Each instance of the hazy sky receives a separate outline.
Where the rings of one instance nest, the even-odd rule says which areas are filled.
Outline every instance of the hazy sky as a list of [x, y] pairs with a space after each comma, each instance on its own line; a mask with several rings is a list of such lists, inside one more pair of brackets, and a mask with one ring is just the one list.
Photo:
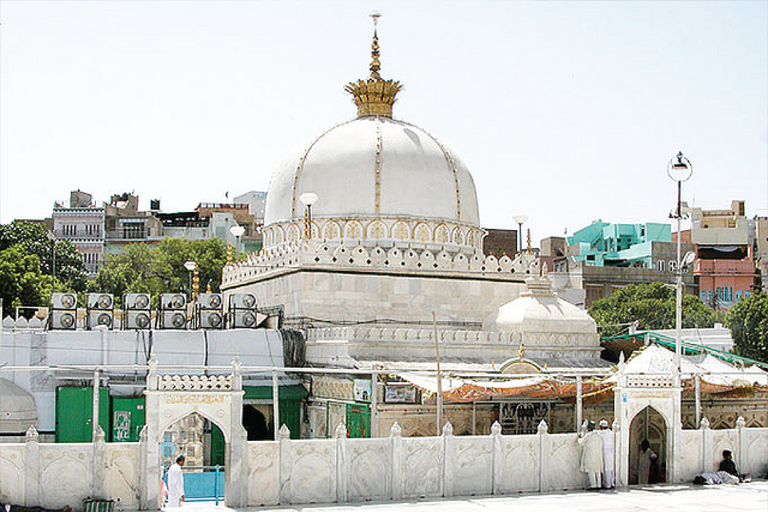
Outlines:
[[0, 220], [49, 217], [55, 200], [68, 200], [69, 190], [80, 188], [104, 202], [112, 193], [135, 191], [146, 209], [151, 198], [160, 198], [163, 211], [191, 210], [200, 202], [221, 201], [252, 189], [267, 190], [273, 172], [288, 150], [332, 126], [355, 116], [356, 108], [342, 86], [368, 74], [372, 28], [369, 12], [382, 12], [379, 28], [383, 77], [400, 80], [405, 86], [395, 106], [395, 117], [421, 126], [459, 154], [474, 175], [483, 227], [510, 228], [514, 214], [529, 215], [533, 241], [579, 229], [597, 218], [614, 222], [666, 221], [675, 201], [675, 186], [666, 175], [666, 162], [681, 149], [694, 163], [694, 176], [683, 188], [684, 200], [707, 209], [728, 208], [732, 199], [745, 199], [749, 215], [768, 215], [768, 1], [599, 2], [511, 1], [304, 2], [292, 1], [1, 1], [0, 17]]

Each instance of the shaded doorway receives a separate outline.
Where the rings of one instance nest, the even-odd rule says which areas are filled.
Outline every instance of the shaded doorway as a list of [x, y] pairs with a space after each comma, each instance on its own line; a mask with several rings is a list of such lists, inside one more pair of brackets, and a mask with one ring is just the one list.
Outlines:
[[262, 406], [247, 404], [243, 406], [242, 424], [246, 431], [248, 441], [274, 440], [274, 433], [271, 427], [272, 423], [268, 421], [267, 417], [262, 409], [267, 409], [271, 411], [271, 406]]
[[[666, 482], [667, 454], [667, 425], [661, 414], [652, 407], [648, 406], [637, 414], [633, 419], [630, 425], [629, 446], [629, 485], [640, 483], [640, 471], [647, 471], [649, 484]], [[649, 442], [651, 453], [656, 455], [655, 459], [651, 458], [650, 463], [645, 462], [641, 465], [641, 459], [648, 456], [642, 453], [641, 445], [645, 439]]]

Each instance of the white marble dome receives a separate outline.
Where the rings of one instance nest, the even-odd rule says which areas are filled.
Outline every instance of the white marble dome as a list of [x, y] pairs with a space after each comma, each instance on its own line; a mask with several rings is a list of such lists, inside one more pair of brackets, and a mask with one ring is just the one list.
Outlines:
[[[299, 197], [306, 192], [316, 193], [318, 199], [311, 209], [313, 238], [345, 241], [351, 239], [361, 242], [374, 239], [409, 242], [446, 243], [458, 246], [467, 245], [469, 231], [477, 231], [471, 239], [480, 239], [477, 196], [471, 175], [461, 159], [425, 131], [413, 125], [383, 116], [364, 116], [336, 126], [290, 154], [273, 176], [267, 196], [265, 212], [265, 247], [276, 246], [302, 236], [305, 207]], [[371, 232], [372, 221], [379, 219], [375, 232]], [[276, 233], [275, 226], [282, 226], [282, 237]], [[354, 229], [346, 229], [349, 223], [357, 223]], [[442, 224], [442, 235], [438, 230]]]
[[34, 399], [32, 395], [15, 384], [5, 379], [0, 378], [0, 433], [9, 433], [22, 434], [31, 426], [37, 424], [37, 413]]

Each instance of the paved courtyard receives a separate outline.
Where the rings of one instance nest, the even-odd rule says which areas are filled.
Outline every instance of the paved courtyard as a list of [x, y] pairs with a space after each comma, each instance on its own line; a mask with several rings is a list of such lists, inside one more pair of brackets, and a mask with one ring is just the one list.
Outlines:
[[[566, 511], [570, 512], [651, 511], [699, 512], [703, 511], [768, 512], [768, 480], [736, 485], [701, 486], [683, 485], [655, 485], [612, 491], [588, 492], [582, 491], [542, 494], [524, 494], [500, 497], [474, 497], [428, 500], [410, 500], [399, 502], [376, 502], [336, 505], [299, 505], [279, 507], [262, 507], [247, 510], [295, 512], [387, 512], [391, 511], [430, 512], [493, 512]], [[190, 503], [183, 506], [188, 512], [222, 512], [229, 510], [222, 506], [216, 507], [212, 504]]]

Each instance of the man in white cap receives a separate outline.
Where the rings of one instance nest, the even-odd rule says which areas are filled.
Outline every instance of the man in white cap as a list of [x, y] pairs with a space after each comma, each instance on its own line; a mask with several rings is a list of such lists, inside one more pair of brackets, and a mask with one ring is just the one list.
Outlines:
[[611, 489], [615, 487], [614, 455], [614, 436], [612, 431], [610, 430], [608, 421], [606, 419], [602, 419], [599, 423], [600, 430], [599, 433], [603, 443], [603, 470], [602, 479], [603, 487], [607, 489]]

